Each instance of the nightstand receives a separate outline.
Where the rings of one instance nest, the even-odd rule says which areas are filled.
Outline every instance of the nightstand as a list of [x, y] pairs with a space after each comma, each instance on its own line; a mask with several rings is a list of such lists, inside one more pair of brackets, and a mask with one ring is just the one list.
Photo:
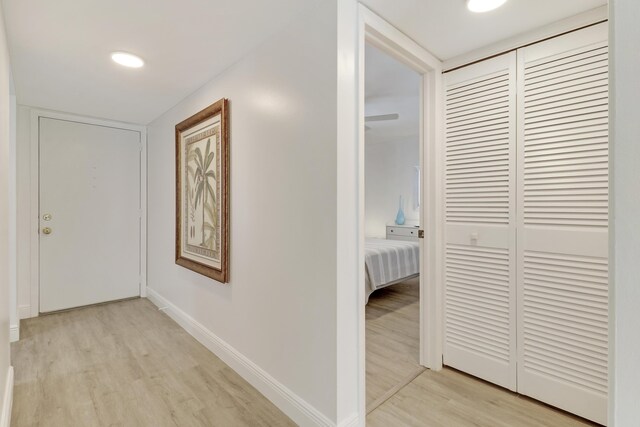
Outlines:
[[404, 240], [409, 241], [418, 240], [418, 236], [419, 226], [415, 225], [408, 225], [390, 225], [386, 226], [386, 238], [396, 240]]

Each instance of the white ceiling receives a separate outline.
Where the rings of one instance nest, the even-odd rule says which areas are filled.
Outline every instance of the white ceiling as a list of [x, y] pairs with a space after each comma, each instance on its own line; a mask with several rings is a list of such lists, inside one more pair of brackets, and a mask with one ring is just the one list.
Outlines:
[[[22, 104], [127, 122], [146, 124], [163, 113], [232, 64], [300, 13], [320, 0], [180, 0], [2, 0], [18, 101]], [[146, 62], [145, 68], [126, 69], [111, 62], [110, 53], [118, 50], [139, 54]]]
[[473, 13], [467, 10], [465, 0], [359, 0], [364, 4], [398, 28], [441, 60], [446, 60], [505, 39], [607, 4], [607, 0], [508, 0], [505, 5], [493, 11], [481, 14]]
[[[18, 103], [114, 120], [145, 124], [157, 117], [235, 62], [288, 22], [325, 0], [107, 0], [2, 0], [9, 42]], [[510, 0], [501, 9], [480, 15], [467, 12], [464, 0], [361, 0], [367, 5], [441, 59], [446, 59], [604, 4], [607, 0]], [[142, 69], [125, 69], [113, 63], [108, 55], [117, 49], [141, 55], [147, 63]], [[381, 97], [386, 83], [381, 82], [372, 85]], [[368, 108], [387, 109], [372, 99]], [[400, 110], [402, 102], [398, 101], [396, 108]]]
[[[508, 0], [506, 4], [497, 10], [482, 14], [467, 11], [465, 0], [359, 0], [442, 60], [447, 60], [506, 39], [607, 4], [607, 0]], [[365, 123], [370, 128], [365, 133], [366, 144], [393, 142], [417, 137], [419, 129], [419, 97], [420, 79], [414, 71], [374, 47], [367, 45], [365, 52], [365, 115], [372, 115], [398, 113], [400, 118], [394, 121], [372, 122]]]
[[419, 120], [420, 76], [413, 70], [371, 45], [366, 45], [365, 54], [365, 115], [399, 114], [399, 118], [395, 120], [367, 122], [366, 125], [369, 129], [365, 133], [365, 143], [370, 144], [385, 143], [413, 138], [417, 138], [419, 134]]

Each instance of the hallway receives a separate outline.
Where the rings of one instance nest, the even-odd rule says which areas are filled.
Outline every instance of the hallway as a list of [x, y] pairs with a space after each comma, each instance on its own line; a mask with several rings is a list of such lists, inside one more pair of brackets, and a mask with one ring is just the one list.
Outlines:
[[15, 384], [12, 426], [70, 426], [285, 426], [294, 425], [283, 413], [223, 362], [200, 344], [172, 320], [146, 299], [135, 299], [22, 320], [22, 340], [12, 345], [11, 354], [15, 369]]

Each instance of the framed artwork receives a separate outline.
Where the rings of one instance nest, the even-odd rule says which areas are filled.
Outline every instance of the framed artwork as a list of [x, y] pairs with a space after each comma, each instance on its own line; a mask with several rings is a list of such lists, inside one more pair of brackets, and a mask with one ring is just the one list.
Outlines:
[[175, 126], [176, 151], [176, 235], [175, 258], [177, 264], [223, 283], [228, 283], [229, 247], [229, 146], [228, 123], [228, 99], [222, 99]]

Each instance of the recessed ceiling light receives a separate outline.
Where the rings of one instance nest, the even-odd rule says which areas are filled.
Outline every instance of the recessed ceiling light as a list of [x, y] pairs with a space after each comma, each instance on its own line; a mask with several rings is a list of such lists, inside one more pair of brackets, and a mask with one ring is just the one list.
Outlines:
[[467, 6], [470, 11], [478, 13], [487, 12], [495, 9], [503, 5], [507, 0], [467, 0]]
[[135, 55], [129, 53], [123, 52], [113, 52], [111, 56], [112, 60], [120, 65], [132, 68], [139, 68], [144, 65], [144, 61], [139, 57]]

